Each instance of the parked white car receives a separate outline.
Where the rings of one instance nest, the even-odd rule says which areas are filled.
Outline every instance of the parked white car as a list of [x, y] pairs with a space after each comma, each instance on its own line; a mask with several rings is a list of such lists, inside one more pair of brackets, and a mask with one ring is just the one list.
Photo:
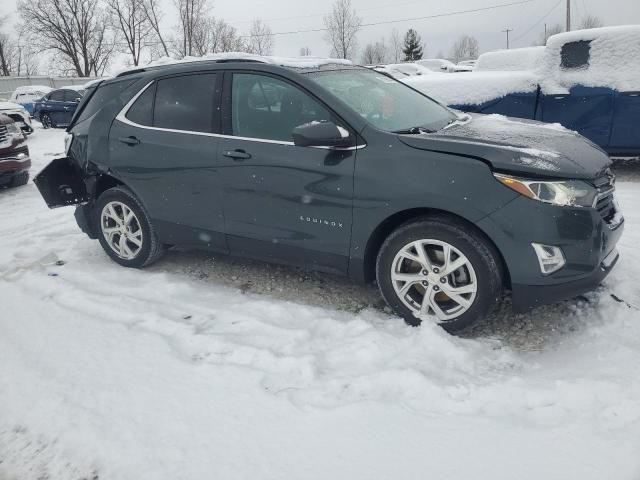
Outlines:
[[532, 71], [542, 62], [545, 50], [545, 46], [536, 46], [532, 47], [527, 47], [493, 51], [481, 54], [478, 59], [473, 72], [494, 71]]
[[459, 62], [457, 65], [456, 64], [452, 71], [455, 72], [469, 72], [474, 71], [474, 68], [477, 62], [477, 60], [467, 60]]
[[407, 62], [407, 63], [390, 64], [384, 65], [379, 65], [372, 67], [374, 70], [386, 73], [397, 79], [400, 79], [424, 75], [432, 75], [437, 73], [419, 64]]
[[439, 72], [443, 73], [452, 72], [456, 65], [452, 62], [448, 60], [444, 59], [423, 59], [415, 62], [415, 63], [423, 66], [435, 72]]
[[33, 132], [33, 128], [29, 112], [22, 105], [12, 102], [0, 102], [0, 113], [5, 114], [13, 119], [20, 127], [23, 132], [27, 135], [31, 134]]
[[54, 90], [50, 87], [42, 85], [29, 85], [27, 86], [21, 86], [16, 89], [11, 96], [10, 101], [17, 104], [22, 105], [32, 116], [33, 110], [33, 105], [34, 101], [38, 100], [48, 93]]

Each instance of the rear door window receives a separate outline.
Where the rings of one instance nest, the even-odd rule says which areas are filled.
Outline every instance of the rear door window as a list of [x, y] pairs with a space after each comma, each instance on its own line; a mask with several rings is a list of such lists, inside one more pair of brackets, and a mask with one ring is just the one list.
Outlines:
[[58, 90], [51, 93], [48, 98], [49, 101], [60, 101], [60, 102], [64, 101], [64, 96], [65, 98], [64, 91], [62, 90]]
[[154, 105], [153, 122], [154, 127], [197, 132], [213, 132], [214, 122], [214, 113], [218, 111], [214, 107], [216, 92], [216, 73], [211, 73], [185, 75], [162, 79], [157, 82], [156, 92]]

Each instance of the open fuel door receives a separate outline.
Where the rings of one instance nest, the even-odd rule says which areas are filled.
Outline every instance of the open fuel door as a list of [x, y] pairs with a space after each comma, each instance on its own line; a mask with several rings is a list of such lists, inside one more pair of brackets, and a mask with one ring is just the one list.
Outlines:
[[79, 204], [89, 200], [82, 172], [68, 157], [63, 157], [52, 160], [33, 180], [48, 206], [50, 208]]

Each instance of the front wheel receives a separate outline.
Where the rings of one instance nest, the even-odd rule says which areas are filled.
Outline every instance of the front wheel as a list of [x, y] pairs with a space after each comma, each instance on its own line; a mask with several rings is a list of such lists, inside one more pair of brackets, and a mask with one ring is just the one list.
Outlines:
[[419, 220], [405, 225], [392, 233], [383, 244], [378, 256], [376, 268], [378, 284], [384, 298], [391, 308], [411, 325], [416, 326], [425, 321], [438, 324], [450, 332], [457, 332], [472, 325], [483, 317], [497, 304], [502, 292], [501, 264], [496, 251], [482, 236], [455, 220], [446, 218]]
[[54, 126], [52, 122], [51, 118], [48, 114], [44, 113], [46, 114], [41, 114], [40, 117], [41, 123], [44, 129], [53, 128]]
[[154, 262], [162, 255], [164, 248], [159, 240], [144, 208], [134, 194], [124, 187], [114, 187], [102, 193], [99, 198], [94, 209], [94, 223], [98, 228], [98, 238], [105, 252], [116, 262], [123, 266], [137, 268], [146, 266]]

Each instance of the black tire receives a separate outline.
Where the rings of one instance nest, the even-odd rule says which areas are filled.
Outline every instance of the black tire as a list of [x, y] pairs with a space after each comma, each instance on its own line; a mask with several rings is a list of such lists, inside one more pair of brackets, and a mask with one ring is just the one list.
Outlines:
[[[145, 209], [141, 203], [131, 191], [123, 186], [117, 186], [109, 189], [103, 192], [98, 199], [93, 210], [93, 221], [95, 226], [96, 234], [101, 245], [107, 254], [117, 263], [123, 266], [133, 268], [142, 268], [158, 260], [164, 254], [164, 246], [159, 240], [153, 226]], [[128, 259], [120, 257], [110, 246], [105, 236], [101, 219], [103, 208], [111, 202], [119, 202], [125, 205], [134, 212], [142, 233], [142, 245], [134, 258]]]
[[23, 186], [27, 184], [29, 180], [29, 173], [28, 171], [24, 171], [14, 175], [9, 184], [10, 187], [16, 187]]
[[42, 113], [44, 114], [40, 114], [40, 120], [42, 125], [44, 129], [52, 128], [56, 128], [48, 113]]
[[473, 229], [458, 220], [447, 217], [421, 218], [403, 225], [390, 234], [381, 247], [377, 258], [376, 269], [377, 281], [383, 297], [389, 306], [411, 326], [418, 326], [421, 322], [407, 305], [403, 303], [394, 289], [391, 277], [394, 259], [399, 251], [411, 242], [418, 240], [431, 239], [447, 243], [459, 250], [470, 262], [475, 272], [477, 287], [476, 297], [466, 311], [453, 319], [438, 323], [446, 330], [451, 333], [459, 332], [473, 325], [489, 313], [502, 297], [502, 269], [498, 253], [492, 245]]

